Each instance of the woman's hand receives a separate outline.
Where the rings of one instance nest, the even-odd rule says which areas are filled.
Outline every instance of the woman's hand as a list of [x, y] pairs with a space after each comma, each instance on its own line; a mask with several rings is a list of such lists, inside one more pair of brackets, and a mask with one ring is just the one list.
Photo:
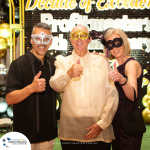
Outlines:
[[118, 71], [116, 66], [116, 62], [114, 62], [114, 70], [109, 72], [108, 74], [110, 79], [115, 82], [117, 81], [118, 82], [121, 84], [124, 84], [126, 80]]

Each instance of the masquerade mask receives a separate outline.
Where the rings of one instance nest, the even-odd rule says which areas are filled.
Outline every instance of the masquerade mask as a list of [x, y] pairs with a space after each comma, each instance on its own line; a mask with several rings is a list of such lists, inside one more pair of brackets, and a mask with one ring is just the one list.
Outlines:
[[80, 38], [82, 40], [86, 40], [88, 38], [89, 34], [88, 32], [78, 29], [78, 30], [71, 33], [70, 35], [71, 39], [76, 40], [78, 40]]
[[106, 47], [109, 49], [107, 50], [111, 50], [115, 47], [121, 47], [123, 43], [123, 42], [122, 38], [115, 38], [112, 40], [110, 40], [106, 42]]
[[42, 32], [39, 34], [31, 34], [31, 36], [33, 40], [36, 44], [42, 44], [46, 45], [49, 44], [51, 39], [52, 39], [52, 35], [44, 34], [46, 33]]

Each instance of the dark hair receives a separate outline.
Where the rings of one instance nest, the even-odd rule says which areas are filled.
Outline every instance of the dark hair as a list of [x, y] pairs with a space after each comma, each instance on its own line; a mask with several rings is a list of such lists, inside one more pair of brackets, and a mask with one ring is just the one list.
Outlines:
[[89, 32], [90, 37], [92, 37], [92, 39], [98, 39], [104, 46], [105, 47], [106, 46], [106, 42], [104, 37], [107, 31], [113, 28], [109, 28], [105, 30], [104, 30], [102, 34], [99, 33], [95, 30], [91, 30], [90, 34]]
[[34, 29], [35, 28], [39, 28], [46, 29], [51, 31], [51, 28], [48, 24], [41, 22], [37, 23], [33, 26], [32, 33]]
[[96, 30], [91, 30], [89, 34], [90, 36], [90, 38], [91, 36], [93, 40], [95, 39], [99, 39], [97, 40], [100, 41], [105, 47], [106, 43], [106, 42], [104, 38], [103, 34], [98, 33]]

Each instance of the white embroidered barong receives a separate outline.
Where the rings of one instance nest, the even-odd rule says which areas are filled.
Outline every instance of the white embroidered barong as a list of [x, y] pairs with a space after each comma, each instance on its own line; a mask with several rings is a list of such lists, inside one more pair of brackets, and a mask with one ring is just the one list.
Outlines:
[[[109, 81], [108, 72], [112, 70], [107, 59], [102, 56], [94, 55], [89, 52], [83, 57], [80, 58], [73, 50], [72, 55], [60, 59], [55, 61], [56, 70], [55, 75], [51, 77], [50, 81], [50, 85], [54, 90], [58, 92], [62, 92], [62, 98], [60, 118], [59, 129], [59, 133], [58, 138], [65, 140], [85, 142], [103, 141], [109, 143], [114, 139], [114, 135], [112, 125], [111, 123], [112, 121], [118, 106], [118, 93], [113, 82], [110, 79]], [[77, 63], [77, 59], [80, 59], [80, 64], [83, 65], [83, 73], [80, 77], [74, 78], [70, 78], [66, 72], [71, 68], [73, 64]], [[90, 131], [85, 129], [88, 127], [96, 123], [103, 129], [101, 133], [93, 139], [89, 140], [85, 140], [84, 137]]]

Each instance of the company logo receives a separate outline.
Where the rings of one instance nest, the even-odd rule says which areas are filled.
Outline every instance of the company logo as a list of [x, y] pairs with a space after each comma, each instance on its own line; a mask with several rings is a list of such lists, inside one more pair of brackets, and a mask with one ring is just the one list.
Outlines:
[[24, 135], [18, 132], [10, 132], [6, 134], [1, 137], [0, 142], [0, 150], [31, 150], [30, 142], [29, 142], [28, 138]]

